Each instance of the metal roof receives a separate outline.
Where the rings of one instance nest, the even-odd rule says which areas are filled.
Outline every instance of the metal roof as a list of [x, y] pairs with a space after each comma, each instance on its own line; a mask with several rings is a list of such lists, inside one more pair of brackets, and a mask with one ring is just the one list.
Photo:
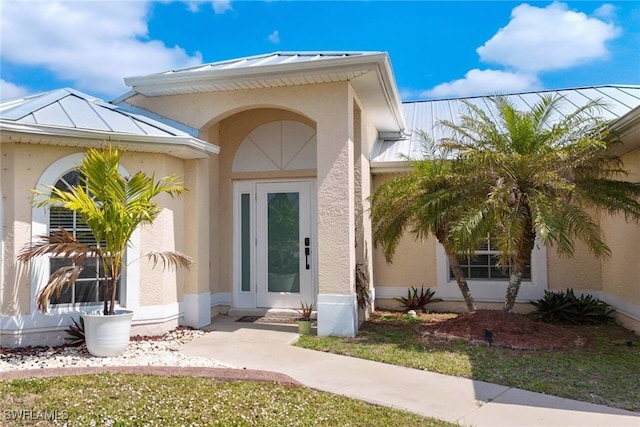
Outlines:
[[[165, 152], [169, 150], [180, 157], [190, 158], [199, 157], [194, 151], [201, 150], [202, 154], [215, 153], [219, 151], [218, 147], [200, 140], [196, 137], [197, 131], [151, 114], [143, 110], [127, 106], [117, 106], [70, 88], [65, 88], [26, 97], [8, 100], [0, 102], [0, 128], [4, 133], [11, 132], [15, 134], [14, 141], [21, 133], [20, 142], [29, 142], [46, 143], [46, 135], [55, 140], [66, 139], [64, 145], [83, 145], [80, 139], [92, 139], [113, 140], [123, 143], [136, 142], [135, 149], [153, 152]], [[177, 146], [184, 146], [190, 153], [178, 153]], [[147, 143], [146, 150], [141, 143]], [[28, 135], [38, 135], [34, 139]], [[75, 137], [78, 141], [71, 141]]]
[[291, 64], [293, 68], [299, 68], [301, 63], [319, 62], [341, 58], [354, 57], [361, 57], [371, 55], [376, 55], [382, 53], [377, 51], [365, 52], [279, 52], [270, 53], [234, 59], [219, 61], [198, 66], [158, 73], [159, 75], [163, 75], [185, 73], [195, 73], [209, 71], [233, 70], [273, 66], [279, 66]]
[[[370, 155], [372, 167], [386, 168], [404, 165], [407, 157], [414, 159], [420, 159], [424, 157], [421, 147], [422, 143], [416, 131], [422, 130], [431, 136], [434, 140], [438, 140], [445, 136], [445, 130], [441, 129], [436, 126], [439, 121], [444, 120], [459, 123], [459, 117], [466, 111], [465, 100], [491, 113], [489, 96], [419, 101], [402, 103], [407, 124], [407, 134], [403, 137], [381, 137], [375, 143]], [[640, 85], [608, 85], [600, 86], [508, 94], [503, 95], [511, 101], [517, 109], [528, 110], [545, 95], [558, 95], [564, 97], [567, 109], [572, 110], [584, 105], [589, 101], [598, 100], [602, 101], [605, 106], [599, 113], [603, 118], [609, 120], [617, 120], [640, 106]]]
[[137, 93], [147, 97], [268, 88], [348, 81], [354, 88], [379, 131], [401, 131], [405, 126], [400, 98], [388, 55], [384, 52], [276, 52], [268, 54], [222, 61], [178, 70], [173, 70], [161, 73], [125, 78], [125, 82], [133, 90], [112, 102], [119, 104]]

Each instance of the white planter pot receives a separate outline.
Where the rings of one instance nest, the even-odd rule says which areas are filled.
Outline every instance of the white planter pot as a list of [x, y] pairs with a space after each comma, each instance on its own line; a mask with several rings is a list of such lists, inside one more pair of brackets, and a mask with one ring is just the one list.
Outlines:
[[99, 357], [113, 357], [122, 354], [128, 346], [130, 337], [133, 312], [126, 310], [117, 310], [116, 314], [107, 316], [105, 315], [81, 314], [84, 321], [86, 345], [88, 350], [91, 355]]

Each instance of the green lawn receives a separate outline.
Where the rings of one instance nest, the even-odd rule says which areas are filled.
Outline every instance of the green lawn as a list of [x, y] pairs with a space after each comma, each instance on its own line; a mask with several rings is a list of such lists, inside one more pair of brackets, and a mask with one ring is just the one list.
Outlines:
[[[420, 340], [419, 323], [430, 321], [428, 317], [411, 321], [395, 315], [377, 316], [365, 323], [355, 338], [303, 336], [296, 344], [301, 347], [340, 354], [451, 375], [475, 379], [635, 411], [640, 411], [640, 340], [616, 324], [600, 326], [584, 326], [584, 333], [589, 336], [591, 344], [585, 347], [562, 350], [520, 351], [497, 347], [474, 346], [462, 341], [441, 342], [436, 344]], [[627, 345], [629, 335], [634, 341], [631, 347]]]
[[453, 424], [383, 407], [374, 406], [355, 400], [305, 388], [267, 383], [234, 381], [222, 382], [204, 378], [140, 376], [117, 374], [99, 374], [40, 379], [0, 381], [0, 426], [25, 425], [54, 425], [53, 419], [57, 418], [59, 425], [78, 426], [309, 426], [418, 426], [453, 427]]

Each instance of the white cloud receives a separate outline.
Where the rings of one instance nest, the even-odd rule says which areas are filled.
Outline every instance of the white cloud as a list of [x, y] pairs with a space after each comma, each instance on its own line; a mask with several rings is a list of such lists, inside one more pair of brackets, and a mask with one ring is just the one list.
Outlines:
[[200, 8], [200, 5], [203, 3], [200, 1], [185, 1], [186, 4], [189, 11], [193, 13], [195, 13], [199, 12]]
[[149, 3], [141, 1], [115, 2], [77, 2], [50, 1], [46, 2], [3, 2], [0, 23], [2, 43], [1, 58], [11, 63], [27, 66], [43, 67], [51, 71], [58, 79], [71, 81], [74, 87], [104, 96], [114, 96], [127, 90], [122, 77], [138, 75], [197, 65], [203, 62], [200, 53], [191, 56], [180, 46], [168, 47], [162, 41], [149, 39], [147, 24]]
[[[570, 11], [565, 3], [554, 3], [544, 8], [521, 4], [512, 10], [511, 21], [482, 46], [476, 50], [483, 61], [494, 63], [520, 70], [535, 72], [568, 68], [593, 61], [606, 58], [609, 54], [605, 43], [619, 36], [621, 30], [613, 25], [580, 12]], [[601, 8], [603, 12], [608, 10]]]
[[232, 8], [231, 4], [231, 0], [215, 0], [211, 2], [215, 13], [218, 14], [223, 14], [234, 9]]
[[21, 86], [15, 84], [4, 80], [5, 79], [0, 79], [0, 99], [7, 99], [16, 98], [28, 95], [30, 92], [28, 88]]
[[457, 97], [463, 97], [501, 93], [509, 93], [526, 91], [539, 89], [541, 86], [539, 81], [536, 76], [532, 74], [516, 73], [506, 71], [473, 69], [466, 73], [465, 78], [437, 85], [433, 89], [426, 91], [421, 94], [424, 97], [434, 98]]
[[272, 32], [268, 37], [269, 42], [273, 44], [278, 44], [280, 43], [279, 32], [280, 31], [276, 30]]
[[[223, 14], [229, 11], [233, 10], [231, 4], [231, 0], [214, 0], [210, 2], [215, 14]], [[193, 13], [196, 13], [200, 11], [200, 6], [207, 2], [203, 0], [188, 0], [183, 2], [187, 5], [188, 10]]]
[[609, 4], [604, 4], [598, 8], [594, 11], [594, 16], [604, 19], [611, 19], [615, 17], [616, 15], [617, 7], [613, 5]]

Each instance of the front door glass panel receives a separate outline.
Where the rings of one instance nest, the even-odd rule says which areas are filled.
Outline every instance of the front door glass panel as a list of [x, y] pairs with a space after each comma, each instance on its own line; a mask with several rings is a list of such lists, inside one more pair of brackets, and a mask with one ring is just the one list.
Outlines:
[[300, 293], [300, 197], [298, 192], [271, 193], [267, 195], [267, 240], [268, 248], [267, 253], [268, 259], [267, 263], [268, 269], [268, 292], [279, 292]]

